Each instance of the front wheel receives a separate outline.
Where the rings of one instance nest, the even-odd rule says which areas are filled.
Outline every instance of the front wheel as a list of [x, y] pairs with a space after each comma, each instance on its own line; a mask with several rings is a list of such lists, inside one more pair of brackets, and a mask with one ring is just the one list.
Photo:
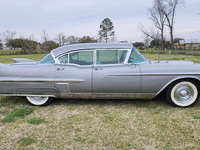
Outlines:
[[169, 103], [169, 104], [173, 106], [184, 107], [188, 107], [193, 105], [198, 101], [199, 97], [199, 88], [196, 82], [192, 81], [178, 81], [173, 83], [167, 88], [166, 93], [166, 99]]
[[26, 98], [30, 104], [37, 106], [48, 106], [53, 100], [53, 98], [52, 97], [44, 96], [26, 96]]

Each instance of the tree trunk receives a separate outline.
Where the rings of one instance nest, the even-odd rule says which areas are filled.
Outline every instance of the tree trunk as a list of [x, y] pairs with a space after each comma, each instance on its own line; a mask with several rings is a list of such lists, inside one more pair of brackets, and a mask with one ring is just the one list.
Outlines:
[[107, 31], [106, 33], [106, 44], [107, 42]]
[[171, 42], [171, 49], [172, 51], [174, 49], [173, 45], [174, 47], [173, 36], [173, 28], [174, 27], [170, 26], [170, 30]]
[[161, 48], [163, 52], [164, 48], [164, 40], [163, 37], [164, 39], [163, 35], [164, 37], [162, 30], [161, 32]]

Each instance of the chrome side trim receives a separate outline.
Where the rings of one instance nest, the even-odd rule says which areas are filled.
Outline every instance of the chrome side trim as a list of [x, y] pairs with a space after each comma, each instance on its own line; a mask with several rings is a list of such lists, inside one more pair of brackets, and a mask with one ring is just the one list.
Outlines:
[[79, 79], [56, 79], [52, 78], [48, 79], [40, 78], [22, 78], [14, 77], [16, 78], [10, 77], [1, 77], [0, 80], [0, 82], [67, 82], [76, 83], [85, 82], [85, 80]]
[[[85, 80], [81, 79], [61, 79], [57, 78], [56, 77], [55, 82], [67, 82], [70, 83], [68, 82], [72, 83], [76, 83], [85, 82]], [[58, 83], [54, 83], [56, 84]]]
[[0, 96], [44, 96], [53, 97], [57, 97], [54, 95], [34, 95], [20, 94], [0, 94]]
[[165, 75], [170, 76], [174, 76], [179, 75], [177, 76], [188, 75], [200, 75], [200, 73], [198, 72], [191, 72], [187, 73], [184, 72], [180, 73], [143, 73], [140, 75], [145, 76], [167, 76]]
[[[126, 74], [128, 73], [120, 74], [112, 74], [108, 76], [181, 76], [182, 79], [184, 77], [185, 79], [185, 76], [182, 75], [188, 75], [188, 77], [191, 77], [192, 74], [193, 75], [200, 75], [200, 73], [196, 73], [192, 72], [193, 73], [140, 73], [142, 74], [138, 73], [130, 73]], [[193, 76], [192, 76], [193, 79], [195, 77]]]
[[0, 82], [54, 82], [54, 78], [49, 79], [37, 78], [26, 78], [12, 77], [1, 77], [0, 80]]

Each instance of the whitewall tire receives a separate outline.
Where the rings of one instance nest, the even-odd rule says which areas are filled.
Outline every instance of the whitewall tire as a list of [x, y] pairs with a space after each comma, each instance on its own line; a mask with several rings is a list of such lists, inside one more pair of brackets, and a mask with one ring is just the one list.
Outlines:
[[50, 104], [53, 100], [53, 98], [52, 97], [44, 96], [26, 96], [26, 98], [30, 104], [37, 106], [46, 106]]
[[167, 88], [166, 94], [166, 98], [167, 100], [172, 106], [187, 107], [194, 105], [198, 100], [199, 98], [199, 88], [196, 82], [192, 81], [177, 81], [173, 83]]

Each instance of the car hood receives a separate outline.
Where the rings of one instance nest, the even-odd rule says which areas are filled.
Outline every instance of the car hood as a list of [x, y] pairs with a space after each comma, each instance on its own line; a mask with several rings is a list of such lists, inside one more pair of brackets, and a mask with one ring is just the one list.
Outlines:
[[161, 61], [152, 61], [152, 63], [157, 64], [163, 65], [164, 64], [169, 64], [176, 65], [174, 64], [180, 65], [184, 65], [185, 64], [189, 65], [190, 63], [192, 65], [197, 64], [193, 62], [188, 60], [163, 60]]
[[195, 75], [200, 75], [200, 65], [199, 63], [195, 63], [191, 61], [186, 60], [184, 61], [180, 60], [182, 61], [174, 60], [170, 61], [164, 60], [166, 61], [161, 60], [163, 61], [149, 61], [149, 63], [140, 64], [139, 66], [141, 70], [141, 73], [145, 75], [183, 75], [187, 74], [188, 75], [192, 75], [197, 74]]

